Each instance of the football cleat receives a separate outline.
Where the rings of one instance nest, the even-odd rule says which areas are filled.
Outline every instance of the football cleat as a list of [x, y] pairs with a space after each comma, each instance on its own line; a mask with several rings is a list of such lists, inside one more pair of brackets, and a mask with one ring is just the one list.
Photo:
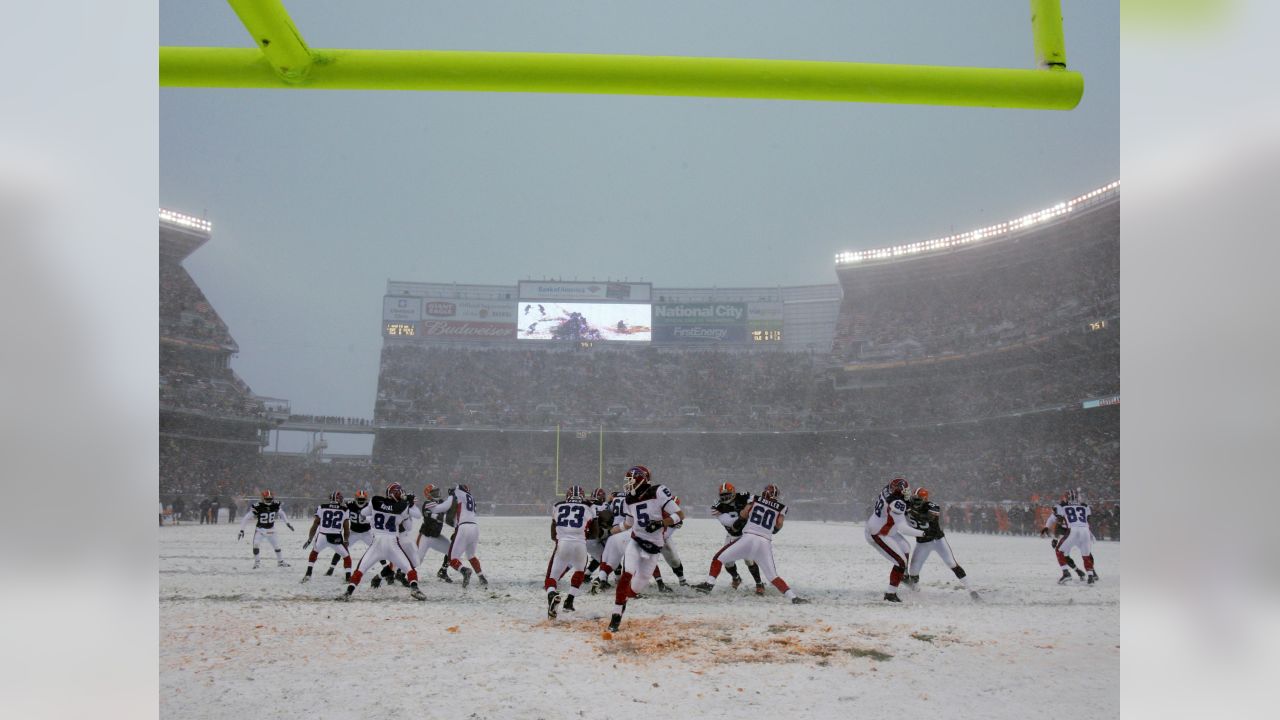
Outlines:
[[609, 632], [616, 632], [619, 628], [621, 623], [622, 615], [614, 613], [611, 618], [608, 628]]
[[1090, 585], [1095, 584], [1098, 580], [1098, 576], [1095, 574], [1089, 574], [1087, 582]]
[[489, 583], [486, 577], [482, 574], [477, 574], [477, 578], [479, 582], [482, 587], [488, 587]]
[[574, 595], [568, 595], [565, 599], [562, 605], [561, 609], [565, 611], [576, 611], [576, 608], [574, 606]]
[[755, 587], [755, 594], [762, 597], [765, 593], [765, 587], [762, 583], [758, 583]]
[[548, 599], [547, 616], [552, 619], [556, 618], [558, 614], [558, 609], [562, 601], [561, 593], [555, 592], [548, 594]]
[[285, 561], [283, 560], [279, 560], [278, 563], [278, 567], [291, 567], [291, 565]]
[[594, 595], [598, 594], [600, 586], [600, 580], [597, 578], [593, 578], [589, 590], [589, 594]]
[[731, 588], [736, 589], [742, 584], [742, 578], [739, 576], [733, 576], [731, 583]]
[[470, 581], [472, 573], [470, 569], [466, 567], [462, 567], [460, 571], [463, 577], [462, 587], [465, 589], [468, 588]]
[[325, 576], [332, 576], [334, 572], [334, 566], [331, 565], [325, 572]]
[[679, 585], [684, 586], [688, 586], [689, 584], [686, 579], [682, 576], [681, 575], [678, 579]]
[[426, 596], [421, 591], [415, 581], [410, 587], [410, 596], [417, 600], [422, 601], [426, 600]]
[[300, 584], [304, 584], [310, 581], [311, 580], [311, 576], [312, 575], [308, 574], [303, 576], [300, 580]]
[[657, 580], [656, 584], [660, 593], [674, 593], [674, 590], [669, 587], [661, 580]]
[[376, 588], [380, 587], [382, 580], [381, 576], [376, 576], [371, 579], [370, 584], [370, 588]]
[[711, 592], [714, 586], [711, 583], [703, 582], [693, 585], [694, 590], [701, 593], [706, 594]]
[[450, 584], [453, 582], [448, 573], [446, 569], [442, 567], [438, 570], [437, 575], [438, 579], [442, 581]]
[[1064, 569], [1061, 576], [1058, 581], [1058, 584], [1061, 585], [1065, 584], [1071, 581], [1071, 575], [1069, 571]]
[[599, 580], [599, 588], [603, 590], [607, 590], [612, 588], [612, 585], [607, 578]]
[[257, 569], [260, 568], [260, 562], [258, 559], [254, 559], [253, 569]]
[[394, 577], [395, 581], [399, 582], [402, 586], [407, 587], [411, 586], [408, 580], [406, 575], [401, 571], [397, 570]]
[[792, 604], [808, 604], [811, 602], [809, 599], [797, 596], [791, 599]]
[[1077, 568], [1075, 571], [1077, 575], [1080, 580], [1084, 580], [1086, 576], [1085, 572]]
[[891, 602], [900, 603], [901, 601], [896, 593], [884, 593], [883, 600]]

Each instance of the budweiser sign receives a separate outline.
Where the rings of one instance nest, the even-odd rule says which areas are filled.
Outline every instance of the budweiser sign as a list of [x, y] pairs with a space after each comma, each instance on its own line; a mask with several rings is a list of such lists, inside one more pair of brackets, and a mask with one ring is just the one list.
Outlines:
[[424, 311], [426, 315], [438, 317], [451, 317], [455, 315], [457, 311], [457, 307], [454, 303], [438, 301], [429, 301], [424, 304]]
[[515, 325], [508, 323], [451, 321], [439, 320], [428, 320], [421, 324], [421, 336], [438, 339], [515, 339]]

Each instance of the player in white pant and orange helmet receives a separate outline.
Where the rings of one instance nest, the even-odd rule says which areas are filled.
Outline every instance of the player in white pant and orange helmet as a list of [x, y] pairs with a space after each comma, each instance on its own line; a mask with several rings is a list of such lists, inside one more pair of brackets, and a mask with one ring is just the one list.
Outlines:
[[619, 628], [628, 598], [633, 597], [647, 586], [658, 562], [665, 539], [666, 528], [681, 522], [681, 510], [672, 493], [664, 486], [651, 483], [651, 472], [645, 466], [634, 466], [626, 472], [625, 520], [623, 526], [631, 539], [624, 552], [623, 572], [615, 589], [615, 604], [609, 627], [610, 632]]
[[[473, 571], [482, 586], [487, 586], [488, 582], [484, 574], [477, 554], [478, 536], [479, 536], [475, 500], [466, 484], [459, 484], [450, 490], [449, 494], [443, 501], [431, 507], [432, 514], [440, 514], [448, 511], [451, 506], [455, 508], [455, 526], [449, 549], [449, 566], [463, 575], [463, 589], [467, 588]], [[469, 562], [470, 568], [464, 567], [462, 563], [464, 559]]]
[[276, 555], [279, 567], [290, 567], [284, 559], [276, 537], [275, 526], [277, 520], [286, 524], [290, 531], [294, 530], [280, 504], [276, 501], [270, 490], [262, 490], [261, 501], [252, 505], [243, 517], [237, 540], [243, 538], [245, 529], [251, 520], [256, 520], [254, 534], [252, 538], [252, 550], [254, 558], [253, 569], [260, 568], [259, 553], [260, 540], [265, 540], [272, 545]]
[[1088, 584], [1094, 584], [1099, 580], [1095, 569], [1092, 548], [1094, 539], [1089, 525], [1090, 509], [1078, 489], [1066, 493], [1065, 500], [1056, 505], [1040, 534], [1045, 536], [1060, 519], [1065, 524], [1069, 533], [1055, 544], [1062, 573], [1059, 583], [1071, 579], [1064, 558], [1069, 558], [1072, 549], [1079, 549], [1088, 578]]
[[894, 478], [881, 492], [875, 503], [873, 512], [864, 527], [865, 538], [880, 554], [894, 563], [884, 600], [892, 602], [902, 602], [897, 594], [898, 588], [908, 570], [910, 553], [910, 542], [906, 536], [919, 537], [924, 536], [924, 531], [912, 527], [905, 516], [907, 507], [905, 495], [910, 486], [904, 478]]
[[763, 577], [795, 604], [808, 603], [807, 599], [799, 597], [777, 573], [772, 546], [772, 536], [783, 528], [786, 506], [779, 501], [779, 491], [776, 485], [770, 484], [740, 512], [736, 526], [742, 534], [721, 548], [713, 558], [706, 581], [694, 586], [695, 590], [704, 593], [710, 593], [724, 564], [742, 560], [754, 561]]
[[[556, 618], [563, 599], [563, 610], [575, 611], [573, 602], [582, 584], [587, 563], [586, 531], [596, 517], [594, 507], [587, 501], [583, 488], [575, 484], [568, 489], [564, 500], [556, 503], [552, 508], [551, 521], [551, 536], [555, 544], [544, 582], [544, 589], [547, 594], [547, 613], [550, 618]], [[567, 572], [571, 572], [570, 587], [567, 599], [558, 590], [559, 580]]]
[[398, 483], [391, 483], [387, 488], [385, 496], [374, 496], [361, 514], [373, 524], [374, 542], [362, 556], [344, 594], [339, 596], [337, 600], [349, 600], [365, 573], [382, 560], [403, 568], [409, 568], [405, 578], [410, 582], [411, 596], [418, 600], [426, 600], [418, 587], [416, 569], [412, 559], [408, 555], [398, 536], [400, 524], [414, 517], [421, 518], [421, 512], [403, 494], [402, 486]]
[[910, 559], [908, 573], [906, 580], [908, 587], [913, 590], [918, 590], [919, 574], [930, 554], [936, 553], [953, 572], [955, 576], [975, 601], [980, 601], [982, 597], [975, 591], [970, 589], [966, 571], [957, 562], [940, 524], [941, 511], [939, 505], [930, 501], [929, 491], [921, 486], [913, 492], [908, 502], [907, 518], [913, 526], [924, 531], [924, 535], [917, 537], [915, 549]]

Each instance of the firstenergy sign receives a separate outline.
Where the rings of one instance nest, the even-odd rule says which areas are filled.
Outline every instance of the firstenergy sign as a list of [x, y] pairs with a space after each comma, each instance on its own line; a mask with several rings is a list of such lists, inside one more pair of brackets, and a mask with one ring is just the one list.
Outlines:
[[653, 342], [680, 343], [745, 343], [749, 341], [747, 326], [747, 303], [675, 303], [671, 304], [655, 304], [652, 309], [653, 325]]

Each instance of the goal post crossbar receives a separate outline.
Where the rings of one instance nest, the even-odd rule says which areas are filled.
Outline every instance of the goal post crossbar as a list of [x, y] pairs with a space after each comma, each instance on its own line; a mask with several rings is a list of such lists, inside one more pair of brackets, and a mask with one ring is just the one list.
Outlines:
[[228, 0], [254, 40], [255, 48], [197, 47], [160, 47], [159, 84], [166, 87], [273, 88], [349, 90], [456, 91], [713, 97], [1070, 110], [1079, 103], [1085, 85], [1081, 73], [1067, 70], [1060, 0], [1030, 0], [1036, 69], [989, 68], [766, 59], [550, 53], [419, 50], [310, 49], [278, 0]]

